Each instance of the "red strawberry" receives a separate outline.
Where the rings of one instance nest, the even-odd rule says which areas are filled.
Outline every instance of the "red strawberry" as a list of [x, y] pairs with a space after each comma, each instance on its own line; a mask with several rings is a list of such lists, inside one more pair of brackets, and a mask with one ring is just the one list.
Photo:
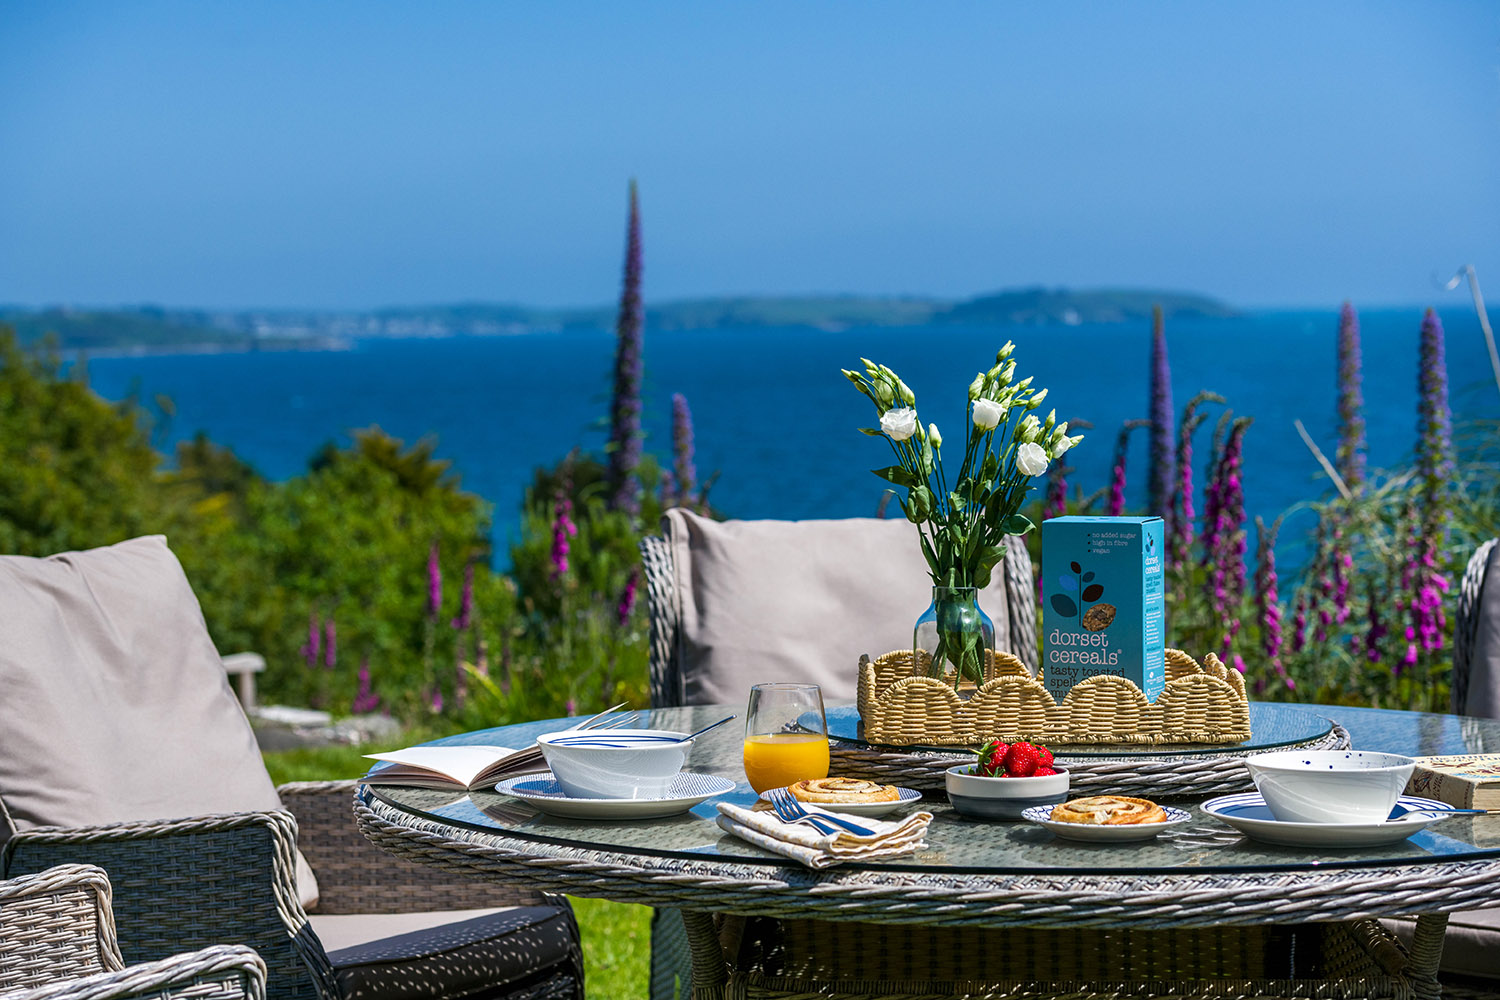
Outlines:
[[1041, 768], [1052, 768], [1054, 762], [1054, 758], [1052, 752], [1044, 746], [1036, 745], [1038, 756], [1039, 773]]
[[1055, 775], [1059, 772], [1050, 767], [1038, 767], [1032, 776], [1046, 776]]
[[1036, 747], [1029, 743], [1023, 741], [1010, 745], [1004, 759], [1004, 767], [1008, 776], [1017, 777], [1026, 777], [1034, 775], [1038, 767], [1039, 757]]
[[979, 776], [1003, 776], [1003, 760], [1008, 749], [1006, 744], [997, 740], [989, 740], [978, 752], [978, 761], [975, 772]]

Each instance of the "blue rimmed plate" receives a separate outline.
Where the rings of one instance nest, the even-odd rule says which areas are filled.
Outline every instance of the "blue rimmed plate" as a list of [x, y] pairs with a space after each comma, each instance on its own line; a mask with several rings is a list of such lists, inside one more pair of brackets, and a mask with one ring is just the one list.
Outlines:
[[1431, 824], [1447, 818], [1453, 807], [1439, 801], [1411, 796], [1399, 796], [1397, 804], [1409, 810], [1432, 810], [1397, 819], [1389, 819], [1377, 822], [1333, 823], [1286, 822], [1275, 819], [1259, 792], [1248, 792], [1218, 797], [1203, 803], [1202, 811], [1257, 841], [1284, 846], [1345, 848], [1383, 846], [1396, 843], [1409, 837]]
[[609, 820], [658, 818], [677, 815], [708, 799], [734, 789], [734, 782], [720, 776], [683, 772], [674, 777], [670, 796], [659, 798], [627, 799], [582, 798], [567, 795], [550, 771], [511, 778], [497, 783], [494, 791], [526, 802], [545, 814], [562, 818]]
[[1087, 824], [1055, 821], [1051, 819], [1052, 805], [1040, 805], [1027, 808], [1022, 814], [1023, 818], [1044, 827], [1059, 837], [1076, 841], [1102, 843], [1135, 841], [1151, 839], [1161, 832], [1191, 820], [1191, 814], [1183, 810], [1168, 806], [1162, 806], [1167, 818], [1164, 822], [1131, 824]]

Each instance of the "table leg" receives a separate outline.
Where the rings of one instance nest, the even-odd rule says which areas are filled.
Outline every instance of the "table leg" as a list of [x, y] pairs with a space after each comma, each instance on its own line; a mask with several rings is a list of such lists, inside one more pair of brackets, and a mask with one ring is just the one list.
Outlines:
[[681, 914], [691, 948], [693, 971], [693, 1000], [721, 1000], [725, 997], [728, 978], [727, 968], [715, 923], [711, 914], [696, 911], [682, 910]]
[[1437, 976], [1444, 943], [1448, 913], [1421, 915], [1417, 917], [1412, 941], [1408, 949], [1408, 961], [1406, 974], [1411, 981], [1415, 995], [1420, 1000], [1439, 1000], [1441, 989]]

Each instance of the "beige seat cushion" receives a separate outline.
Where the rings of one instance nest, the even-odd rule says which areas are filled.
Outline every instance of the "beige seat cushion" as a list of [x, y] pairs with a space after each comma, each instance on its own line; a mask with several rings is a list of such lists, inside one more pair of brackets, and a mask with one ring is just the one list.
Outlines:
[[[788, 681], [819, 683], [828, 702], [854, 699], [859, 656], [911, 648], [913, 625], [931, 601], [931, 584], [915, 526], [905, 520], [712, 521], [681, 509], [671, 509], [662, 518], [663, 533], [672, 556], [680, 613], [680, 651], [687, 704], [742, 703], [755, 682]], [[979, 603], [995, 624], [997, 647], [1010, 648], [1002, 571], [999, 566]]]
[[[1441, 970], [1448, 973], [1494, 979], [1500, 985], [1500, 907], [1451, 913], [1449, 917], [1444, 943]], [[1415, 922], [1411, 919], [1400, 918], [1381, 921], [1407, 945], [1411, 942]]]
[[[0, 555], [0, 835], [1, 843], [13, 832], [40, 826], [74, 826], [282, 808], [248, 723], [234, 695], [187, 578], [163, 537], [152, 535], [97, 549], [38, 558]], [[299, 894], [307, 906], [316, 900], [316, 885], [299, 854]]]

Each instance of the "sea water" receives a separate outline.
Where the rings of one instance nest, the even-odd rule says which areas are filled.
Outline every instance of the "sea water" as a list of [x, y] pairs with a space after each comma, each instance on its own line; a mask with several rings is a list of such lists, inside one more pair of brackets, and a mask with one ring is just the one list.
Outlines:
[[[962, 440], [967, 385], [1007, 339], [1015, 341], [1018, 376], [1033, 375], [1060, 419], [1092, 421], [1085, 442], [1066, 456], [1070, 483], [1088, 493], [1108, 487], [1117, 432], [1124, 420], [1148, 416], [1150, 325], [1144, 322], [1062, 326], [811, 329], [777, 328], [645, 333], [644, 348], [645, 448], [670, 457], [671, 396], [681, 392], [692, 408], [698, 477], [717, 475], [709, 500], [730, 517], [791, 519], [874, 515], [885, 485], [869, 471], [894, 462], [887, 445], [856, 430], [876, 424], [872, 406], [839, 372], [866, 357], [893, 367], [916, 393], [920, 418], [938, 424], [952, 447]], [[575, 447], [600, 453], [606, 440], [614, 337], [602, 332], [357, 342], [353, 350], [95, 358], [89, 362], [90, 383], [106, 398], [171, 396], [176, 413], [158, 437], [164, 451], [201, 430], [275, 480], [296, 476], [324, 442], [348, 443], [352, 430], [375, 425], [410, 443], [429, 436], [467, 489], [493, 504], [498, 563], [518, 529], [518, 507], [535, 468], [554, 464]], [[1302, 501], [1330, 494], [1331, 487], [1293, 426], [1299, 418], [1330, 459], [1336, 444], [1336, 312], [1262, 312], [1234, 319], [1169, 319], [1167, 329], [1175, 408], [1202, 389], [1216, 390], [1235, 413], [1256, 418], [1245, 437], [1244, 479], [1247, 511], [1271, 519]], [[1365, 410], [1372, 468], [1408, 462], [1415, 442], [1420, 309], [1362, 311]], [[1500, 401], [1476, 319], [1468, 305], [1451, 299], [1443, 314], [1455, 424], [1500, 415]], [[1140, 429], [1130, 437], [1127, 466], [1128, 511], [1145, 507], [1148, 435]], [[1212, 406], [1195, 442], [1195, 482], [1202, 490], [1214, 423], [1225, 407]], [[1305, 513], [1287, 527], [1294, 534], [1312, 523]]]

